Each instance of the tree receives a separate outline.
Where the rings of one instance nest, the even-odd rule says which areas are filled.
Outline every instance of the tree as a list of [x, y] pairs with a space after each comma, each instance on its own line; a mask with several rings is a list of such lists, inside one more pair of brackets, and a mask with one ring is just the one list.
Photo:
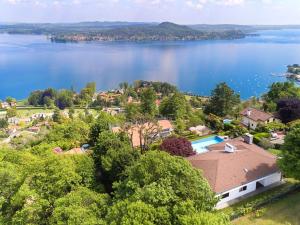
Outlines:
[[281, 168], [286, 176], [294, 178], [298, 180], [300, 180], [300, 127], [297, 127], [290, 131], [285, 138], [285, 142], [283, 146], [282, 147], [282, 158], [279, 160], [279, 164]]
[[1, 119], [0, 120], [0, 129], [6, 129], [8, 127], [8, 123], [7, 119], [3, 119], [5, 118]]
[[216, 88], [211, 92], [211, 97], [208, 104], [205, 109], [206, 114], [211, 113], [221, 117], [232, 114], [234, 107], [236, 107], [240, 102], [240, 96], [233, 91], [226, 83], [221, 83], [216, 86]]
[[10, 108], [9, 107], [6, 111], [6, 116], [7, 118], [11, 118], [17, 116], [17, 109], [14, 107]]
[[220, 131], [224, 129], [224, 124], [221, 118], [213, 114], [209, 114], [206, 119], [206, 122], [210, 128], [216, 130], [216, 131]]
[[195, 108], [199, 108], [202, 107], [203, 104], [201, 98], [199, 97], [192, 96], [190, 100], [190, 102], [191, 106]]
[[191, 142], [184, 138], [181, 138], [171, 137], [164, 140], [160, 147], [161, 147], [162, 150], [167, 152], [172, 155], [180, 156], [184, 157], [188, 157], [196, 154], [192, 147]]
[[111, 186], [115, 182], [120, 180], [124, 178], [124, 172], [127, 167], [132, 165], [133, 163], [137, 161], [140, 155], [139, 151], [136, 150], [131, 148], [132, 147], [127, 144], [123, 144], [119, 149], [118, 146], [114, 146], [108, 149], [108, 150], [105, 155], [104, 154], [101, 158], [101, 166], [103, 171], [108, 178], [109, 181]]
[[6, 102], [10, 104], [15, 103], [16, 103], [16, 99], [11, 97], [7, 97], [6, 100]]
[[53, 129], [49, 132], [45, 138], [45, 142], [50, 143], [55, 143], [62, 148], [68, 150], [68, 149], [78, 147], [84, 144], [88, 141], [89, 133], [89, 126], [84, 122], [78, 119], [75, 120], [67, 121], [66, 121], [60, 124], [58, 124], [54, 125]]
[[30, 96], [28, 97], [28, 101], [29, 105], [37, 106], [40, 105], [41, 100], [43, 92], [39, 90], [36, 90], [38, 91], [31, 92]]
[[176, 224], [183, 225], [229, 225], [230, 223], [229, 217], [221, 213], [203, 212], [204, 211], [199, 212], [195, 207], [194, 203], [192, 201], [188, 200], [180, 203], [176, 205], [173, 209], [173, 214], [176, 215]]
[[96, 82], [90, 82], [86, 84], [86, 88], [89, 90], [90, 96], [93, 96], [96, 92]]
[[56, 108], [53, 113], [52, 118], [54, 122], [61, 123], [63, 122], [63, 117], [59, 109], [57, 108]]
[[154, 116], [156, 113], [156, 106], [155, 102], [156, 98], [156, 94], [153, 88], [146, 88], [142, 91], [141, 96], [141, 109], [142, 113], [146, 114], [150, 116]]
[[135, 118], [139, 115], [140, 115], [140, 109], [139, 105], [132, 103], [130, 103], [126, 105], [125, 110], [125, 114], [127, 122], [128, 121], [132, 121], [130, 122], [134, 121]]
[[277, 83], [273, 83], [269, 88], [269, 90], [263, 97], [263, 98], [266, 102], [264, 106], [264, 109], [270, 111], [275, 111], [277, 102], [281, 99], [288, 98], [296, 98], [300, 97], [300, 89], [292, 82], [275, 82]]
[[100, 113], [99, 113], [98, 117], [94, 123], [91, 126], [89, 134], [89, 143], [93, 146], [96, 144], [100, 134], [104, 131], [108, 131], [113, 123], [115, 122], [115, 118], [106, 113], [102, 112]]
[[68, 107], [74, 106], [73, 105], [73, 92], [69, 90], [61, 90], [58, 94], [58, 96], [55, 102], [56, 106], [60, 109], [62, 110]]
[[[156, 208], [165, 206], [171, 209], [176, 205], [183, 201], [190, 200], [193, 202], [197, 211], [208, 211], [212, 210], [217, 201], [207, 182], [199, 171], [193, 168], [189, 162], [182, 158], [169, 155], [168, 153], [156, 151], [149, 151], [125, 171], [126, 179], [119, 182], [114, 185], [115, 189], [114, 195], [116, 200], [127, 199], [131, 201], [138, 201], [140, 200], [148, 204], [152, 205]], [[176, 214], [171, 216], [175, 218]]]
[[288, 99], [284, 99], [280, 100], [277, 104], [277, 111], [280, 118], [283, 123], [288, 123], [295, 120], [300, 119], [300, 99], [292, 98]]
[[162, 114], [164, 116], [174, 119], [184, 118], [187, 114], [189, 110], [188, 111], [188, 106], [189, 106], [186, 100], [184, 95], [178, 92], [176, 93], [170, 97], [164, 98], [159, 108], [160, 114]]
[[120, 201], [115, 204], [109, 209], [108, 214], [106, 218], [108, 224], [113, 225], [135, 225], [146, 224], [150, 225], [154, 224], [165, 225], [171, 225], [169, 215], [165, 207], [160, 207], [156, 208], [149, 204], [145, 203], [141, 201], [132, 202], [126, 201]]
[[56, 200], [54, 206], [54, 210], [52, 215], [50, 219], [51, 224], [57, 224], [66, 225], [71, 224], [94, 225], [105, 225], [105, 215], [106, 215], [109, 203], [109, 196], [106, 194], [99, 194], [90, 190], [86, 188], [80, 188], [73, 191], [61, 198]]

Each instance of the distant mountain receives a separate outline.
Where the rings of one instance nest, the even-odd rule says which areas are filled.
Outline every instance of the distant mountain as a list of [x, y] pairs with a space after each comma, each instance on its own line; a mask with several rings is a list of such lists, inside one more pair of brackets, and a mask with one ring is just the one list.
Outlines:
[[249, 31], [253, 31], [254, 29], [254, 27], [249, 25], [245, 25], [227, 24], [218, 24], [214, 25], [208, 24], [197, 24], [195, 25], [188, 25], [193, 29], [198, 30], [213, 31], [217, 31], [234, 30]]
[[108, 29], [112, 29], [117, 28], [129, 26], [144, 26], [151, 25], [151, 23], [135, 22], [99, 22], [90, 22], [68, 23], [21, 23], [11, 24], [13, 23], [7, 24], [0, 24], [0, 32], [5, 32], [13, 34], [43, 34], [47, 35], [64, 33], [82, 33], [97, 32]]
[[125, 26], [109, 29], [104, 29], [100, 31], [87, 33], [85, 32], [70, 33], [66, 32], [65, 33], [53, 34], [51, 39], [54, 41], [117, 41], [167, 41], [190, 40], [207, 40], [230, 39], [245, 38], [245, 33], [241, 31], [235, 30], [228, 30], [220, 32], [199, 30], [196, 30], [188, 26], [180, 25], [168, 22], [164, 22], [159, 24], [144, 24]]

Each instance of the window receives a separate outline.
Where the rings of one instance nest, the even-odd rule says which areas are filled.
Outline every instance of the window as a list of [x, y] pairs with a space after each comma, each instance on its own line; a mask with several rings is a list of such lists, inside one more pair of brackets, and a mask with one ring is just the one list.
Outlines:
[[246, 191], [247, 190], [247, 186], [244, 186], [240, 188], [239, 191], [240, 192]]
[[226, 193], [222, 195], [221, 198], [222, 199], [229, 197], [229, 193]]

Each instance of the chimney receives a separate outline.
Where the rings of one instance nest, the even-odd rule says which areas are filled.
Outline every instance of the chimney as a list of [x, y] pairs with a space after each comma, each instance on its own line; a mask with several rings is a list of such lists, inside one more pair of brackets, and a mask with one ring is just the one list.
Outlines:
[[234, 153], [236, 149], [236, 147], [228, 143], [226, 143], [225, 146], [225, 152], [228, 153]]
[[248, 109], [247, 112], [247, 116], [250, 117], [251, 115], [251, 109]]
[[251, 145], [252, 143], [253, 145], [253, 135], [252, 135], [248, 133], [246, 133], [244, 137], [244, 142]]

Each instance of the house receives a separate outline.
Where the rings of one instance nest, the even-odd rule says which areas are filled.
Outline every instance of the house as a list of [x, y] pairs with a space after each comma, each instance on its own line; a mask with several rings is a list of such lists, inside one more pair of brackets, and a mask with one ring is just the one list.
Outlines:
[[84, 149], [80, 148], [74, 148], [70, 150], [62, 153], [65, 155], [80, 155], [85, 153], [86, 151]]
[[10, 104], [6, 102], [1, 102], [0, 105], [1, 103], [0, 107], [1, 106], [0, 108], [5, 109], [9, 108], [10, 106]]
[[62, 154], [63, 152], [63, 150], [59, 147], [57, 147], [53, 149], [53, 153], [58, 154]]
[[242, 120], [242, 124], [250, 128], [250, 129], [255, 130], [259, 124], [265, 124], [276, 121], [273, 115], [257, 109], [251, 108], [246, 108], [241, 112]]
[[[159, 131], [156, 138], [165, 138], [171, 135], [174, 129], [173, 130], [173, 126], [169, 120], [159, 120], [156, 127], [154, 124], [152, 124], [147, 123], [140, 126], [136, 125], [132, 125], [130, 129], [127, 131], [131, 139], [131, 140], [133, 147], [139, 147], [141, 143], [139, 142], [141, 141], [140, 134], [140, 127], [143, 127], [145, 131], [146, 130], [152, 126], [150, 125], [153, 125], [153, 132]], [[121, 131], [122, 129], [119, 127], [112, 127], [112, 132], [117, 133]]]
[[30, 132], [35, 133], [39, 133], [40, 131], [40, 127], [36, 126], [31, 126], [33, 127], [29, 127], [27, 130]]
[[8, 123], [11, 124], [16, 124], [14, 125], [19, 124], [20, 120], [20, 118], [16, 117], [10, 117], [12, 118], [8, 118]]
[[195, 127], [191, 127], [190, 126], [189, 131], [197, 135], [202, 136], [207, 135], [211, 133], [211, 130], [207, 127], [203, 125], [200, 125]]
[[213, 145], [209, 146], [207, 153], [197, 155], [187, 158], [194, 167], [203, 171], [203, 175], [208, 181], [212, 189], [220, 199], [216, 207], [221, 208], [228, 206], [232, 202], [237, 201], [241, 197], [251, 193], [254, 194], [256, 190], [280, 183], [282, 179], [281, 173], [276, 163], [276, 157], [258, 146], [253, 144], [253, 136], [248, 134], [244, 138], [237, 138]]
[[54, 113], [35, 113], [37, 114], [33, 114], [30, 118], [31, 120], [42, 119], [52, 118], [52, 117]]
[[12, 107], [16, 107], [17, 103], [15, 102], [9, 102], [11, 103], [5, 102], [0, 102], [0, 108], [5, 109], [11, 108]]

